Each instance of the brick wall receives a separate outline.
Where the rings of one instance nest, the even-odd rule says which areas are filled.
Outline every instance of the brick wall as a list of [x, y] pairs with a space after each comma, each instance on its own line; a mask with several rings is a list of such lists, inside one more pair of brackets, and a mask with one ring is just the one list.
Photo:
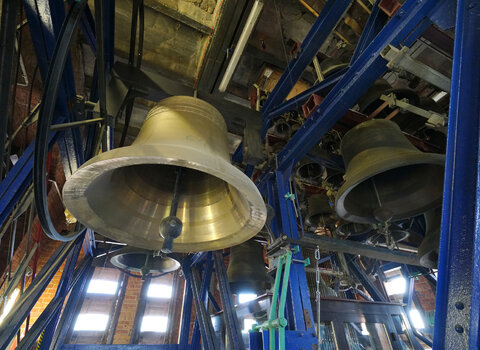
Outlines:
[[126, 291], [125, 296], [121, 310], [114, 337], [113, 344], [129, 344], [133, 326], [138, 303], [142, 286], [142, 279], [129, 277]]
[[422, 308], [426, 312], [435, 310], [435, 292], [434, 290], [426, 278], [422, 276], [415, 279], [415, 291], [417, 295]]

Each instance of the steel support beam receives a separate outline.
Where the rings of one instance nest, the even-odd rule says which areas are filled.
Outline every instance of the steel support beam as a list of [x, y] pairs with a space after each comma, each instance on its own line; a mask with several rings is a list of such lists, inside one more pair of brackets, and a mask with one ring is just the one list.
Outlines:
[[[191, 281], [188, 279], [186, 279], [185, 289], [183, 301], [182, 317], [181, 322], [180, 328], [180, 332], [179, 349], [182, 350], [188, 350], [188, 344], [190, 333], [190, 325], [192, 310], [192, 290], [190, 286]], [[185, 272], [185, 269], [189, 270], [190, 266], [187, 267], [182, 270]]]
[[368, 46], [370, 43], [380, 31], [388, 20], [388, 17], [378, 6], [381, 0], [377, 0], [373, 6], [372, 10], [367, 21], [360, 38], [357, 44], [353, 55], [350, 62], [353, 63]]
[[[19, 344], [16, 349], [21, 350], [30, 350], [35, 344], [43, 332], [42, 343], [39, 349], [49, 349], [52, 339], [52, 335], [51, 331], [55, 331], [57, 324], [56, 320], [64, 304], [65, 299], [65, 295], [54, 297], [41, 314]], [[63, 287], [59, 285], [59, 290], [56, 291], [62, 293], [69, 293], [78, 283], [83, 284], [87, 279], [89, 268], [91, 266], [92, 258], [87, 256], [75, 271], [75, 275], [73, 275], [73, 271], [69, 269], [64, 269], [68, 276], [72, 281], [64, 291], [60, 291]], [[69, 304], [68, 303], [63, 313], [65, 316], [73, 318], [76, 314], [70, 315], [65, 314]], [[77, 245], [76, 250], [80, 251], [81, 245]], [[73, 266], [75, 266], [76, 261], [73, 261]], [[75, 249], [69, 254], [75, 253]], [[76, 294], [76, 289], [75, 291], [71, 294]]]
[[[210, 317], [207, 312], [201, 293], [201, 277], [197, 267], [193, 266], [194, 267], [184, 267], [184, 271], [185, 277], [189, 282], [195, 304], [196, 313], [200, 331], [202, 338], [202, 345], [205, 350], [217, 350], [219, 348]], [[196, 345], [193, 341], [193, 336], [192, 339], [192, 347]]]
[[223, 308], [224, 321], [229, 342], [231, 349], [236, 350], [241, 349], [239, 350], [245, 349], [242, 336], [242, 331], [237, 316], [230, 288], [222, 252], [216, 250], [213, 254], [215, 270], [219, 287], [221, 300]]
[[349, 269], [362, 284], [370, 295], [375, 301], [382, 302], [388, 302], [388, 301], [380, 290], [378, 289], [354, 256], [348, 256], [349, 261], [348, 264]]
[[40, 297], [63, 262], [72, 249], [83, 240], [83, 235], [75, 240], [62, 244], [50, 258], [35, 279], [20, 297], [17, 301], [12, 309], [5, 318], [0, 326], [0, 348], [5, 349], [13, 338], [32, 308]]
[[[313, 323], [313, 314], [307, 284], [305, 269], [304, 265], [299, 263], [294, 263], [291, 267], [288, 288], [286, 309], [287, 321], [287, 326], [289, 330], [305, 331], [308, 339], [316, 343], [315, 330]], [[274, 180], [268, 183], [268, 197], [269, 203], [275, 210], [276, 214], [271, 223], [273, 234], [277, 237], [284, 233], [287, 238], [294, 240], [298, 240], [300, 236], [298, 231], [296, 213], [293, 200], [284, 196], [290, 191], [290, 176], [291, 168], [287, 168], [284, 172], [276, 171]], [[292, 254], [295, 261], [303, 261], [303, 257], [301, 251]], [[311, 339], [308, 335], [312, 335]]]
[[[208, 307], [208, 292], [212, 275], [213, 265], [212, 252], [207, 252], [206, 258], [205, 267], [203, 271], [203, 276], [201, 282], [200, 293], [199, 295], [201, 302], [205, 309], [209, 308]], [[208, 325], [206, 329], [204, 324], [200, 324], [201, 320], [199, 317], [200, 315], [197, 313], [193, 331], [191, 344], [193, 349], [200, 349], [200, 334], [203, 340], [202, 326], [203, 328], [208, 330]], [[191, 268], [196, 268], [200, 275], [200, 271], [198, 263], [197, 265], [191, 265]], [[206, 335], [208, 338], [208, 331]], [[196, 304], [197, 301], [194, 299]], [[195, 295], [192, 296], [195, 298]]]
[[312, 27], [300, 46], [298, 55], [291, 61], [265, 103], [261, 111], [266, 115], [275, 107], [282, 103], [288, 95], [301, 76], [306, 67], [310, 64], [320, 48], [337, 24], [350, 4], [352, 0], [328, 0]]
[[165, 344], [147, 345], [143, 344], [131, 345], [110, 345], [88, 344], [64, 344], [58, 349], [63, 350], [175, 350], [180, 349], [178, 344]]
[[290, 99], [282, 103], [278, 106], [274, 108], [267, 114], [263, 114], [262, 136], [264, 137], [268, 129], [271, 125], [274, 120], [278, 117], [284, 113], [298, 109], [302, 105], [309, 99], [312, 94], [317, 94], [323, 96], [327, 95], [328, 93], [343, 76], [347, 69], [343, 69], [339, 71], [332, 74], [327, 77], [322, 81], [310, 88]]
[[480, 106], [480, 66], [477, 61], [480, 54], [480, 3], [470, 0], [459, 0], [457, 8], [451, 93], [447, 145], [442, 219], [438, 277], [436, 297], [434, 343], [434, 349], [480, 349], [480, 202], [479, 182]]
[[[358, 242], [338, 239], [306, 233], [304, 237], [300, 240], [290, 240], [286, 237], [281, 237], [281, 240], [286, 240], [293, 244], [298, 244], [302, 246], [310, 247], [314, 248], [319, 246], [321, 250], [345, 253], [355, 255], [359, 255], [384, 261], [393, 262], [417, 266], [421, 266], [419, 259], [416, 254], [408, 253], [397, 250], [391, 250], [384, 248], [375, 247]], [[277, 244], [281, 244], [280, 240]]]

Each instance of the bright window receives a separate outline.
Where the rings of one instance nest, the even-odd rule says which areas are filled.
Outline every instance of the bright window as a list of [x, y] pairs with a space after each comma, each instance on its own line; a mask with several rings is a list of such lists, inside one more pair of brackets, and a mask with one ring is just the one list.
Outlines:
[[9, 313], [13, 307], [15, 302], [19, 295], [19, 291], [20, 292], [18, 288], [16, 288], [7, 299], [3, 312], [0, 317], [0, 324], [3, 320]]
[[252, 300], [256, 299], [257, 295], [253, 293], [240, 293], [238, 296], [238, 301], [240, 304], [243, 303], [248, 302]]
[[417, 329], [424, 329], [425, 327], [425, 325], [421, 316], [418, 310], [414, 309], [411, 309], [409, 313], [410, 319], [413, 324], [412, 326]]
[[143, 317], [140, 331], [143, 332], [158, 332], [162, 333], [166, 332], [167, 329], [168, 317], [164, 316], [156, 316], [148, 315]]
[[172, 286], [167, 285], [163, 284], [150, 284], [149, 289], [148, 287], [147, 297], [152, 298], [162, 298], [166, 299], [171, 298], [172, 292]]
[[92, 294], [102, 294], [111, 295], [115, 294], [117, 290], [118, 282], [114, 281], [107, 280], [101, 279], [92, 279], [89, 284], [87, 291], [87, 293]]
[[255, 320], [256, 319], [249, 318], [245, 318], [243, 323], [244, 325], [242, 332], [243, 333], [249, 333], [247, 332], [251, 329], [253, 325], [257, 323]]
[[404, 294], [406, 290], [406, 283], [405, 278], [401, 277], [396, 277], [386, 282], [385, 283], [385, 288], [387, 292], [388, 295], [393, 295]]
[[86, 314], [79, 314], [76, 321], [74, 328], [75, 331], [104, 331], [106, 328], [108, 323], [109, 317], [107, 314], [102, 314], [88, 313], [90, 314], [84, 313]]

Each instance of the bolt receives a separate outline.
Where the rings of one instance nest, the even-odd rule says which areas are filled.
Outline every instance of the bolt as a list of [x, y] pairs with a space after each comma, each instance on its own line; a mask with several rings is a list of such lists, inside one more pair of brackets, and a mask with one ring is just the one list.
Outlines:
[[456, 301], [455, 306], [458, 310], [463, 310], [464, 308], [464, 304], [461, 302], [457, 302]]
[[457, 324], [456, 326], [455, 324], [455, 329], [457, 333], [461, 333], [460, 334], [464, 332], [464, 329], [461, 325]]

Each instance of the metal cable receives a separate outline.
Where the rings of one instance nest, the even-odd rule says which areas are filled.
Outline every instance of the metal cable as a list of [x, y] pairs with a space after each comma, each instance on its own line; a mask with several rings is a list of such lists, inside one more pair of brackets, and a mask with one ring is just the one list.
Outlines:
[[46, 235], [54, 240], [65, 241], [71, 241], [86, 231], [86, 228], [64, 235], [57, 232], [52, 222], [48, 208], [47, 198], [46, 167], [50, 129], [55, 109], [59, 89], [66, 61], [70, 51], [70, 45], [76, 28], [80, 20], [87, 1], [83, 0], [74, 2], [60, 31], [45, 83], [44, 94], [40, 108], [39, 117], [37, 125], [37, 132], [35, 142], [34, 156], [33, 177], [35, 200], [39, 220]]

